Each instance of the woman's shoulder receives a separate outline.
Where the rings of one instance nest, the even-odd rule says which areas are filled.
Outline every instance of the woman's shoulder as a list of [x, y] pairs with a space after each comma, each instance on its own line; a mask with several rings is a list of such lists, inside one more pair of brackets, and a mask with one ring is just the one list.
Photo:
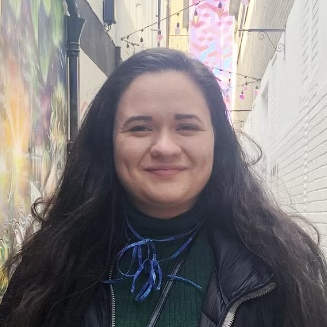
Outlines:
[[268, 265], [242, 242], [240, 238], [224, 230], [214, 228], [209, 230], [209, 240], [214, 253], [216, 274], [221, 288], [223, 291], [226, 297], [230, 299], [234, 297], [249, 293], [260, 288], [269, 287], [273, 287], [275, 284], [274, 274]]

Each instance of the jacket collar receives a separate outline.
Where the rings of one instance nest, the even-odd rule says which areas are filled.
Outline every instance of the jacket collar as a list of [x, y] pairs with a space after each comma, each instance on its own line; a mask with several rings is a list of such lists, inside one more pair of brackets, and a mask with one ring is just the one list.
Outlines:
[[222, 292], [228, 303], [247, 294], [263, 287], [273, 281], [273, 274], [270, 268], [242, 242], [228, 232], [220, 230], [214, 229], [209, 234], [211, 246], [212, 246], [215, 258], [216, 276]]

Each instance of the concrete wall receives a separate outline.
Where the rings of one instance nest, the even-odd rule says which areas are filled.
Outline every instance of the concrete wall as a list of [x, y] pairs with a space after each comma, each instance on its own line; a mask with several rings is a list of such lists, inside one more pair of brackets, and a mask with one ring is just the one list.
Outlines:
[[88, 107], [96, 94], [108, 77], [99, 69], [89, 56], [88, 57], [82, 49], [80, 55], [80, 105], [80, 118], [82, 119]]
[[79, 71], [80, 75], [80, 109], [79, 116], [81, 121], [92, 100], [107, 78], [108, 75], [114, 70], [117, 63], [116, 52], [116, 48], [113, 41], [104, 29], [102, 19], [102, 1], [95, 1], [77, 0], [78, 9], [79, 15], [85, 19], [85, 26], [81, 36], [80, 67]]
[[[117, 24], [113, 25], [108, 33], [116, 46], [121, 46], [122, 50], [121, 53], [123, 61], [135, 52], [141, 50], [137, 45], [136, 47], [130, 46], [128, 49], [125, 42], [121, 41], [121, 38], [153, 23], [157, 22], [158, 2], [157, 0], [115, 0], [116, 20]], [[152, 27], [145, 29], [143, 33], [138, 32], [130, 36], [128, 40], [134, 43], [139, 43], [141, 35], [142, 35], [145, 44], [145, 48], [157, 47], [157, 31], [153, 31], [150, 29], [157, 29], [157, 23]], [[103, 8], [103, 0], [87, 0], [101, 22], [103, 22], [103, 16], [102, 12]], [[161, 24], [162, 35], [165, 36], [161, 42], [162, 46], [166, 46], [167, 28], [166, 21], [162, 21]], [[167, 0], [161, 0], [161, 19], [167, 16]]]
[[[61, 174], [64, 164], [67, 134], [66, 61], [64, 45], [64, 15], [62, 2], [46, 0], [42, 1], [20, 1], [2, 0], [2, 6], [0, 36], [0, 267], [7, 258], [10, 252], [21, 245], [31, 223], [30, 206], [40, 196], [47, 197], [52, 193]], [[6, 280], [1, 279], [0, 296], [6, 287]]]
[[[242, 5], [239, 0], [231, 0], [231, 8], [239, 5], [238, 22], [235, 32], [235, 39], [238, 46], [237, 57], [237, 72], [247, 76], [262, 78], [268, 64], [275, 52], [275, 48], [282, 33], [268, 33], [273, 45], [271, 44], [266, 35], [262, 41], [258, 37], [258, 33], [237, 32], [238, 29], [247, 29], [264, 28], [269, 29], [276, 28], [285, 29], [286, 22], [295, 0], [251, 0], [248, 7]], [[245, 100], [240, 100], [239, 95], [242, 90], [241, 86], [235, 90], [235, 101], [234, 110], [247, 110], [251, 109], [253, 101], [255, 100], [254, 89], [257, 84], [255, 83], [249, 85], [248, 91], [244, 92], [245, 96]], [[232, 115], [235, 128], [242, 128], [243, 123], [247, 116], [248, 112], [238, 112], [234, 111]], [[241, 76], [236, 76], [236, 85], [243, 85], [247, 80]]]
[[286, 45], [285, 60], [282, 53], [275, 54], [267, 67], [261, 86], [260, 94], [255, 101], [252, 112], [246, 120], [244, 130], [251, 135], [262, 145], [266, 152], [267, 164], [267, 170], [271, 187], [279, 202], [285, 205], [290, 205], [317, 225], [323, 237], [322, 246], [327, 254], [327, 66], [326, 62], [327, 50], [327, 31], [325, 27], [325, 14], [327, 10], [327, 3], [323, 0], [296, 0], [288, 18], [286, 28]]

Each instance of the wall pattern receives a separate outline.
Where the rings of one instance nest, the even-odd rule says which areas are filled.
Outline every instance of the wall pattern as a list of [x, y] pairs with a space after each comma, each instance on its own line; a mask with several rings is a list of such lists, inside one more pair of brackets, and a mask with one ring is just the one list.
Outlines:
[[[229, 106], [231, 97], [231, 92], [232, 80], [236, 77], [224, 71], [233, 71], [233, 56], [234, 42], [233, 38], [234, 32], [234, 17], [229, 15], [228, 9], [230, 0], [207, 0], [202, 2], [196, 7], [197, 17], [194, 17], [195, 8], [193, 7], [190, 8], [190, 26], [189, 31], [190, 39], [189, 52], [205, 64], [212, 69], [221, 87], [226, 104]], [[196, 4], [199, 0], [191, 0], [189, 4]], [[217, 6], [221, 6], [220, 10]]]
[[[32, 218], [30, 214], [30, 208], [35, 199], [41, 196], [49, 196], [54, 189], [62, 171], [65, 157], [65, 148], [67, 131], [66, 94], [65, 88], [66, 74], [66, 62], [64, 44], [64, 15], [62, 1], [46, 0], [2, 0], [2, 7], [0, 33], [0, 267], [7, 258], [10, 252], [20, 246], [31, 225]], [[6, 286], [5, 279], [0, 286], [0, 297]]]

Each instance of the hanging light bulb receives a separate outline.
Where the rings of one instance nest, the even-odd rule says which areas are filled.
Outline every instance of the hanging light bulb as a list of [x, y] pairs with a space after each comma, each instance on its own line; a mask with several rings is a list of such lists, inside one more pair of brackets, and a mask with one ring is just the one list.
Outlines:
[[157, 42], [160, 43], [163, 37], [161, 33], [161, 29], [160, 31], [159, 29], [157, 37]]
[[180, 15], [179, 11], [177, 14], [177, 22], [175, 30], [175, 35], [180, 35], [181, 32], [179, 20], [179, 13]]
[[219, 19], [223, 16], [224, 12], [224, 10], [222, 2], [220, 2], [219, 1], [217, 10], [217, 14], [219, 18]]
[[246, 81], [245, 84], [243, 86], [243, 90], [244, 92], [248, 90], [248, 84]]
[[232, 85], [231, 80], [231, 78], [229, 78], [227, 85], [229, 89], [230, 89]]
[[241, 0], [241, 1], [244, 6], [248, 6], [249, 4], [249, 0]]
[[126, 45], [127, 50], [129, 47], [130, 47], [128, 42]]
[[181, 31], [180, 27], [180, 23], [178, 22], [175, 29], [175, 35], [180, 35]]
[[254, 95], [257, 96], [259, 94], [259, 90], [258, 86], [256, 86], [254, 91]]
[[245, 99], [243, 91], [241, 91], [240, 95], [239, 93], [239, 97], [242, 101], [243, 100]]
[[199, 17], [196, 7], [193, 15], [193, 22], [196, 26], [197, 25], [199, 21]]
[[145, 48], [145, 46], [144, 41], [142, 35], [140, 39], [140, 45], [139, 43], [140, 49], [140, 50], [144, 50]]

